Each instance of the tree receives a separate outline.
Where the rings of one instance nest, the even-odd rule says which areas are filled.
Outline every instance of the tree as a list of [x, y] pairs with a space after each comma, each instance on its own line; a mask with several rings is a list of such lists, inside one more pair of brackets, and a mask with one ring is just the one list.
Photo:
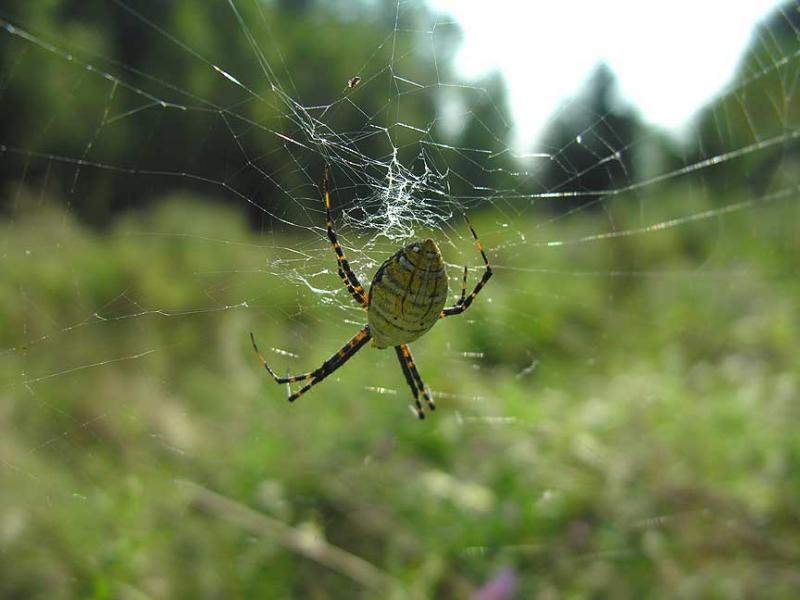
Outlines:
[[[425, 135], [397, 125], [435, 123], [437, 106], [429, 87], [437, 83], [436, 66], [419, 54], [414, 31], [426, 31], [427, 12], [403, 8], [402, 27], [388, 29], [387, 4], [353, 15], [316, 2], [235, 3], [238, 14], [226, 3], [198, 4], [190, 0], [163, 3], [116, 3], [70, 0], [35, 3], [13, 0], [3, 13], [24, 36], [0, 30], [0, 68], [2, 72], [0, 143], [14, 150], [0, 154], [0, 189], [21, 181], [30, 187], [47, 186], [55, 197], [65, 197], [73, 212], [100, 227], [121, 210], [142, 207], [177, 189], [249, 206], [255, 218], [290, 218], [304, 210], [302, 199], [316, 197], [323, 162], [333, 154], [351, 161], [354, 174], [386, 162], [396, 148], [405, 162]], [[345, 90], [346, 82], [356, 74], [365, 82], [353, 90]], [[418, 82], [424, 88], [403, 88], [403, 80]]]
[[800, 170], [800, 147], [796, 135], [800, 128], [800, 106], [795, 89], [799, 73], [797, 60], [783, 60], [797, 55], [800, 45], [797, 33], [800, 29], [800, 16], [794, 2], [788, 2], [771, 13], [756, 29], [732, 80], [724, 92], [701, 111], [697, 121], [695, 139], [689, 151], [689, 162], [700, 163], [734, 152], [739, 155], [712, 165], [698, 173], [718, 191], [744, 188], [758, 197], [772, 190], [799, 185], [797, 174]]
[[599, 206], [598, 200], [608, 191], [623, 189], [635, 180], [635, 161], [633, 141], [639, 133], [640, 123], [636, 113], [618, 101], [614, 74], [606, 65], [601, 64], [593, 72], [581, 92], [560, 111], [547, 128], [539, 145], [539, 151], [546, 153], [552, 158], [540, 170], [536, 179], [542, 193], [557, 193], [559, 195], [546, 201], [556, 212], [565, 212], [580, 206]]

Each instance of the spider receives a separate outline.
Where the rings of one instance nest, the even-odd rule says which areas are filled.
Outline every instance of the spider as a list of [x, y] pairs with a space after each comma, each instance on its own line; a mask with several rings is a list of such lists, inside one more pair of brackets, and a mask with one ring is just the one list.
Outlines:
[[[288, 401], [293, 402], [338, 369], [371, 340], [373, 346], [379, 349], [394, 347], [408, 385], [413, 393], [415, 404], [413, 411], [420, 420], [425, 418], [421, 396], [431, 410], [435, 410], [435, 404], [418, 371], [408, 344], [429, 331], [438, 320], [465, 312], [492, 275], [492, 270], [482, 244], [465, 214], [466, 221], [485, 266], [484, 274], [470, 294], [466, 296], [467, 267], [464, 268], [460, 297], [454, 306], [444, 308], [448, 287], [445, 264], [436, 243], [430, 239], [414, 242], [402, 248], [384, 262], [377, 271], [367, 293], [352, 270], [336, 235], [331, 214], [329, 170], [326, 166], [323, 184], [327, 235], [337, 256], [338, 266], [337, 273], [356, 302], [367, 311], [367, 324], [335, 354], [330, 357], [318, 369], [297, 375], [278, 376], [268, 364], [259, 349], [251, 331], [251, 342], [261, 364], [277, 383], [287, 385]], [[305, 385], [293, 392], [290, 383], [308, 381]]]

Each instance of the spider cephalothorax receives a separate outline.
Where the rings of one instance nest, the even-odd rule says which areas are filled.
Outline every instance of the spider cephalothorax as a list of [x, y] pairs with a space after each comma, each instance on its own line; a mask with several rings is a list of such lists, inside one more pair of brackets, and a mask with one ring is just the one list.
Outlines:
[[464, 312], [493, 274], [482, 246], [472, 226], [467, 222], [485, 266], [484, 274], [470, 294], [466, 295], [467, 266], [464, 270], [460, 297], [453, 307], [444, 308], [448, 288], [445, 263], [435, 241], [428, 239], [407, 245], [384, 262], [375, 274], [368, 295], [350, 267], [335, 233], [330, 212], [330, 194], [328, 169], [323, 182], [327, 233], [337, 256], [338, 265], [337, 272], [350, 294], [367, 312], [367, 324], [341, 349], [322, 364], [318, 369], [299, 375], [280, 377], [272, 370], [259, 350], [251, 332], [251, 341], [261, 363], [276, 382], [289, 385], [294, 382], [311, 380], [296, 392], [288, 391], [288, 401], [294, 401], [341, 366], [369, 341], [378, 349], [394, 347], [408, 384], [415, 398], [415, 414], [422, 420], [424, 415], [421, 395], [432, 411], [435, 404], [416, 367], [408, 344], [426, 333], [439, 319]]

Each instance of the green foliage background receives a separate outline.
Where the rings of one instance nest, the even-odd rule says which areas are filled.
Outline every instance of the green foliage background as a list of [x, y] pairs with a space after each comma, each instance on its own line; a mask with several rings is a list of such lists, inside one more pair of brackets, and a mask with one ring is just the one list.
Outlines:
[[[248, 343], [251, 329], [263, 347], [297, 352], [298, 359], [268, 352], [278, 370], [316, 366], [350, 336], [364, 316], [341, 288], [333, 299], [314, 293], [280, 271], [302, 249], [304, 272], [328, 271], [325, 289], [339, 289], [331, 252], [322, 234], [253, 220], [240, 199], [150, 177], [86, 168], [76, 192], [68, 193], [74, 164], [61, 169], [21, 153], [0, 153], [4, 215], [0, 230], [0, 594], [10, 598], [264, 597], [269, 598], [465, 598], [506, 568], [518, 579], [517, 597], [796, 597], [800, 589], [800, 465], [798, 216], [794, 145], [786, 144], [645, 188], [645, 194], [606, 197], [601, 206], [620, 232], [676, 217], [749, 202], [750, 208], [643, 234], [549, 247], [548, 240], [580, 240], [601, 230], [597, 211], [583, 210], [555, 220], [547, 209], [520, 213], [504, 228], [494, 207], [474, 212], [474, 221], [497, 273], [466, 316], [442, 322], [413, 347], [420, 370], [438, 397], [439, 410], [423, 423], [411, 418], [405, 381], [392, 353], [367, 348], [332, 378], [292, 406], [260, 368]], [[8, 35], [1, 38], [6, 89], [0, 144], [80, 158], [108, 101], [109, 83], [68, 70], [52, 53], [37, 53]], [[380, 46], [386, 30], [379, 4], [373, 19], [336, 21], [349, 35], [338, 35], [330, 13], [312, 4], [281, 3], [244, 16], [249, 24], [276, 23], [271, 36], [296, 84], [303, 105], [323, 101], [353, 74], [354, 54]], [[113, 11], [64, 2], [12, 4], [15, 22], [106, 59], [158, 76], [221, 107], [231, 102], [211, 70], [165, 44], [161, 35], [127, 45], [110, 33]], [[232, 134], [191, 112], [121, 120], [95, 151], [105, 164], [165, 165], [184, 147], [213, 180], [226, 180], [226, 168], [243, 160], [229, 151]], [[157, 21], [249, 83], [260, 80], [245, 40], [228, 26], [229, 10], [175, 1]], [[503, 129], [500, 100], [479, 106], [461, 134], [470, 148], [492, 148]], [[274, 141], [244, 131], [241, 139], [284, 189], [300, 190]], [[764, 120], [754, 133], [764, 138], [795, 130], [797, 95], [780, 77], [753, 88], [788, 101], [782, 124]], [[667, 164], [707, 159], [718, 113], [700, 123], [695, 157], [662, 148]], [[734, 115], [713, 153], [747, 147], [755, 134]], [[254, 101], [239, 108], [250, 117], [280, 131], [285, 109]], [[467, 236], [443, 247], [447, 260], [480, 265]], [[432, 98], [411, 96], [405, 118], [427, 124]], [[260, 207], [276, 212], [286, 206], [268, 189], [247, 193]], [[419, 81], [431, 72], [410, 46], [400, 54]], [[482, 172], [469, 183], [502, 190], [509, 182]], [[744, 116], [765, 119], [759, 97]], [[380, 107], [380, 81], [364, 91]], [[453, 171], [471, 174], [468, 156]], [[381, 156], [381, 147], [366, 145], [358, 151]], [[340, 130], [358, 130], [343, 114]], [[346, 236], [356, 246], [360, 234], [349, 227]], [[119, 89], [121, 103], [136, 99]], [[49, 126], [35, 120], [53, 113]]]
[[[390, 354], [367, 348], [330, 381], [292, 406], [259, 368], [247, 340], [252, 328], [265, 345], [302, 351], [302, 361], [271, 356], [278, 367], [317, 364], [355, 329], [344, 322], [340, 310], [258, 269], [272, 254], [234, 212], [184, 200], [163, 203], [157, 211], [124, 219], [105, 235], [91, 234], [58, 209], [41, 210], [2, 227], [7, 253], [1, 291], [3, 362], [3, 465], [0, 476], [3, 554], [0, 580], [5, 594], [80, 597], [261, 595], [267, 597], [382, 596], [226, 519], [226, 513], [201, 511], [193, 482], [367, 559], [397, 581], [390, 586], [398, 597], [462, 597], [501, 568], [511, 565], [521, 578], [521, 596], [597, 593], [632, 597], [649, 594], [792, 596], [797, 591], [799, 462], [796, 350], [800, 341], [793, 259], [800, 249], [786, 230], [797, 218], [797, 204], [783, 204], [724, 218], [725, 236], [710, 239], [706, 229], [649, 234], [627, 240], [627, 250], [652, 277], [583, 277], [572, 274], [575, 260], [604, 274], [618, 269], [616, 241], [570, 252], [491, 252], [501, 269], [470, 316], [441, 323], [414, 348], [424, 377], [440, 396], [438, 412], [423, 423], [410, 417], [401, 373]], [[199, 298], [212, 293], [219, 304], [255, 298], [249, 309], [193, 312]], [[721, 277], [697, 273], [687, 249], [714, 257]], [[169, 309], [114, 321], [113, 313], [132, 314], [129, 301], [106, 304], [121, 290], [143, 310]], [[591, 228], [590, 218], [573, 220], [552, 235], [578, 235]], [[490, 252], [498, 231], [478, 220]], [[394, 388], [399, 395], [378, 395], [366, 386]], [[469, 360], [455, 351], [483, 352], [484, 360]], [[703, 197], [662, 199], [701, 203]], [[156, 235], [177, 229], [188, 236]], [[232, 268], [254, 274], [234, 278]], [[542, 273], [526, 272], [533, 260]], [[101, 306], [105, 320], [90, 317]]]

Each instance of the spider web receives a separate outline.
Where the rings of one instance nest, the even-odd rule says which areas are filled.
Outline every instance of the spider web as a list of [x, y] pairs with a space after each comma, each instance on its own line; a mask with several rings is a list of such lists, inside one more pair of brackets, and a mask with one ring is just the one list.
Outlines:
[[[530, 592], [563, 586], [575, 564], [565, 557], [541, 585], [545, 553], [564, 553], [597, 569], [622, 557], [648, 560], [692, 590], [714, 589], [672, 574], [666, 544], [719, 509], [744, 539], [751, 528], [762, 542], [775, 531], [713, 495], [670, 503], [674, 490], [608, 519], [591, 507], [565, 508], [576, 489], [591, 490], [585, 464], [612, 488], [639, 470], [685, 468], [684, 458], [652, 446], [622, 414], [694, 446], [682, 429], [697, 413], [670, 422], [672, 386], [687, 379], [694, 394], [738, 394], [732, 404], [752, 419], [755, 399], [769, 396], [774, 416], [789, 416], [798, 381], [773, 353], [798, 341], [789, 301], [797, 235], [800, 39], [797, 1], [781, 5], [757, 24], [734, 77], [679, 135], [645, 123], [619, 94], [612, 71], [600, 66], [562, 103], [536, 142], [519, 143], [503, 79], [497, 72], [469, 81], [455, 68], [460, 32], [457, 20], [414, 3], [314, 6], [231, 1], [210, 7], [170, 6], [118, 0], [55, 12], [18, 5], [0, 13], [1, 96], [4, 118], [0, 139], [3, 209], [0, 266], [8, 274], [0, 349], [0, 486], [0, 553], [21, 558], [18, 579], [0, 567], [8, 592], [28, 591], [39, 567], [46, 572], [45, 586], [66, 585], [74, 596], [107, 585], [114, 596], [127, 584], [157, 596], [188, 590], [142, 565], [169, 554], [158, 542], [119, 532], [111, 545], [90, 527], [77, 547], [53, 550], [70, 537], [63, 522], [90, 523], [94, 512], [156, 532], [165, 515], [192, 516], [180, 539], [190, 539], [206, 525], [193, 509], [212, 514], [221, 554], [208, 559], [217, 566], [230, 553], [301, 576], [287, 557], [299, 554], [367, 587], [449, 586], [453, 564], [467, 564], [472, 590], [511, 564], [510, 577]], [[469, 312], [414, 344], [417, 361], [441, 408], [421, 430], [402, 406], [411, 400], [391, 352], [356, 359], [296, 406], [288, 408], [255, 363], [246, 335], [252, 328], [275, 367], [300, 372], [315, 367], [363, 324], [364, 316], [335, 276], [335, 258], [325, 234], [320, 182], [326, 164], [333, 174], [333, 210], [341, 243], [365, 286], [380, 263], [409, 239], [435, 237], [449, 266], [451, 299], [455, 300], [464, 264], [473, 286], [483, 267], [461, 215], [471, 215], [496, 274]], [[456, 535], [457, 558], [434, 574], [357, 562], [369, 554], [370, 534], [354, 541], [328, 524], [336, 518], [399, 519], [409, 547], [449, 552], [419, 531], [435, 521], [403, 521], [414, 500], [371, 513], [357, 497], [400, 485], [400, 473], [415, 478], [424, 497], [452, 508], [467, 521], [506, 510], [527, 535], [482, 531]], [[507, 455], [511, 471], [448, 458], [436, 444]], [[529, 503], [503, 502], [503, 473], [530, 488]], [[567, 522], [557, 540], [547, 537], [528, 510]], [[765, 469], [784, 474], [792, 452], [776, 448]], [[234, 532], [242, 530], [269, 544], [240, 551]], [[111, 30], [137, 32], [122, 51], [110, 47]], [[797, 557], [777, 541], [764, 553], [780, 563]], [[316, 447], [285, 466], [280, 461], [312, 437]], [[705, 573], [709, 582], [736, 569], [722, 560]], [[342, 426], [352, 421], [364, 440], [342, 443]], [[325, 456], [337, 456], [343, 472], [328, 479]], [[198, 589], [224, 591], [222, 576], [197, 583]], [[171, 558], [173, 574], [191, 570], [191, 558]], [[583, 583], [607, 591], [614, 586], [597, 573]], [[590, 530], [609, 533], [610, 542], [589, 545]], [[40, 549], [32, 541], [48, 528], [57, 533]], [[338, 386], [362, 396], [341, 406]], [[208, 26], [216, 23], [235, 36], [221, 40]], [[251, 503], [263, 510], [262, 521], [241, 511]], [[368, 469], [390, 463], [398, 479]], [[738, 589], [764, 582], [758, 569]], [[302, 491], [314, 477], [323, 481], [322, 491]], [[622, 458], [624, 438], [638, 458]], [[758, 257], [777, 255], [764, 273]], [[442, 455], [429, 461], [408, 448]], [[107, 480], [108, 464], [124, 475]], [[289, 593], [276, 582], [269, 594]]]

